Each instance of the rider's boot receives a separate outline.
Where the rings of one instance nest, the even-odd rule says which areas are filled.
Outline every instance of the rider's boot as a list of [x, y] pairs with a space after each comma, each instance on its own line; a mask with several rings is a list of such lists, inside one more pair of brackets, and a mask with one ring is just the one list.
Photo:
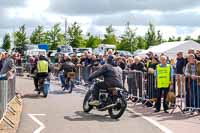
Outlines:
[[90, 101], [89, 104], [89, 105], [93, 106], [97, 106], [101, 104], [100, 103], [98, 100], [92, 100], [94, 101]]

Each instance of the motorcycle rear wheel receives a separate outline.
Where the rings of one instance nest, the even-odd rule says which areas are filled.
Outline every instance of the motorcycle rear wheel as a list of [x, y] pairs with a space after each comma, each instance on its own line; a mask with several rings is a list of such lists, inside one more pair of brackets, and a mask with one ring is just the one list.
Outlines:
[[44, 88], [43, 88], [42, 92], [43, 90], [43, 96], [46, 98], [48, 94], [48, 90]]
[[67, 93], [72, 93], [73, 89], [74, 85], [73, 87], [73, 81], [71, 80], [68, 81], [68, 86]]
[[[113, 107], [108, 109], [108, 112], [111, 118], [113, 119], [117, 119], [121, 117], [125, 111], [127, 106], [127, 103], [125, 99], [121, 98], [119, 99], [120, 103], [119, 101], [116, 106]], [[117, 111], [117, 113], [114, 112]]]

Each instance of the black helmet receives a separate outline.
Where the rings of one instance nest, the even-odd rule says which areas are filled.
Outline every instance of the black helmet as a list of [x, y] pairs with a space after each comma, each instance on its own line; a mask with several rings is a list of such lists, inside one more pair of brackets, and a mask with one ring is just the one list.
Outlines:
[[107, 59], [107, 63], [113, 65], [114, 63], [114, 57], [111, 55], [109, 55]]
[[40, 55], [39, 58], [39, 60], [45, 60], [45, 56], [44, 55]]

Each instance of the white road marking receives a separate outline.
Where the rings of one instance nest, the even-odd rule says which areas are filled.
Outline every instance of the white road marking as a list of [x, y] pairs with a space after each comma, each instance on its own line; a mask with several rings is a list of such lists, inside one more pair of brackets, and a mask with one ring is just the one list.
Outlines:
[[157, 127], [162, 131], [165, 133], [173, 133], [171, 130], [162, 125], [156, 121], [152, 119], [150, 119], [150, 118], [145, 116], [140, 113], [138, 113], [129, 108], [127, 108], [127, 110], [137, 115], [146, 120], [152, 124]]
[[28, 114], [28, 116], [40, 126], [40, 127], [33, 132], [34, 133], [40, 133], [45, 127], [46, 126], [35, 117], [36, 116], [44, 116], [47, 114]]

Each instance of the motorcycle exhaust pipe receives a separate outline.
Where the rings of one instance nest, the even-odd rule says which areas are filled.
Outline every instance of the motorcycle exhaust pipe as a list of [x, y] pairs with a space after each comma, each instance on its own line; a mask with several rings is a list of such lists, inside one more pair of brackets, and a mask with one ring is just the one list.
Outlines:
[[111, 105], [107, 105], [107, 106], [98, 110], [103, 111], [113, 107], [117, 105], [118, 104], [109, 104]]

